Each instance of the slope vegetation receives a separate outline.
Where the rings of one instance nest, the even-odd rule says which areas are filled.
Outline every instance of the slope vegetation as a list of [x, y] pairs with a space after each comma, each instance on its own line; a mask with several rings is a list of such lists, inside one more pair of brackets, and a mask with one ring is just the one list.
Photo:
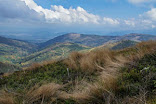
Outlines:
[[45, 104], [49, 103], [66, 104], [134, 104], [155, 104], [156, 100], [155, 92], [156, 90], [156, 65], [155, 67], [156, 59], [156, 42], [152, 41], [140, 43], [133, 47], [115, 51], [101, 50], [101, 49], [85, 53], [74, 52], [66, 59], [60, 61], [45, 63], [47, 64], [33, 66], [23, 71], [16, 72], [8, 76], [4, 75], [4, 77], [0, 81], [0, 103], [5, 104]]
[[8, 63], [15, 64], [18, 60], [19, 59], [23, 56], [25, 56], [37, 50], [37, 45], [31, 44], [30, 43], [18, 40], [11, 39], [3, 37], [0, 37], [0, 61], [3, 62]]
[[21, 70], [21, 68], [14, 65], [4, 63], [0, 62], [0, 73], [12, 73], [12, 72]]

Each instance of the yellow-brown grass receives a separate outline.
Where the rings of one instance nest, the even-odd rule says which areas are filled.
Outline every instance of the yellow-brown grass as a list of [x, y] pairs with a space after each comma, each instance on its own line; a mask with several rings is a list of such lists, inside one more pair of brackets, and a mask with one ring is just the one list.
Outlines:
[[4, 91], [0, 91], [0, 104], [15, 104], [13, 95], [9, 94], [8, 93]]
[[104, 69], [102, 68], [111, 67], [111, 66], [114, 67], [120, 66], [122, 60], [122, 64], [123, 63], [124, 63], [123, 61], [127, 61], [123, 56], [119, 55], [117, 55], [114, 51], [106, 50], [99, 50], [95, 51], [87, 53], [81, 53], [75, 52], [70, 55], [69, 58], [64, 61], [71, 69], [79, 69], [84, 71], [84, 72], [88, 71], [86, 72], [92, 72], [101, 71]]
[[64, 63], [70, 66], [70, 68], [77, 70], [80, 68], [80, 59], [85, 55], [83, 53], [77, 52], [72, 52], [67, 60], [63, 61], [66, 62]]
[[[79, 69], [84, 71], [85, 72], [100, 72], [100, 76], [98, 78], [96, 82], [92, 83], [88, 83], [84, 89], [79, 89], [78, 91], [76, 87], [72, 94], [70, 94], [70, 97], [74, 99], [79, 103], [84, 103], [84, 104], [88, 101], [92, 99], [96, 99], [95, 100], [99, 98], [109, 104], [113, 102], [117, 102], [117, 101], [113, 93], [115, 91], [116, 87], [116, 78], [117, 78], [119, 73], [118, 72], [120, 67], [124, 66], [126, 63], [133, 62], [141, 58], [146, 54], [150, 54], [156, 51], [156, 42], [154, 41], [150, 41], [148, 42], [144, 42], [140, 43], [134, 47], [132, 48], [125, 49], [118, 51], [100, 50], [94, 51], [87, 53], [72, 53], [71, 55], [65, 62], [70, 68], [75, 69]], [[128, 56], [124, 53], [129, 52]], [[80, 85], [78, 86], [82, 86], [84, 85]]]
[[48, 83], [50, 84], [43, 85], [39, 87], [37, 86], [33, 87], [31, 90], [30, 89], [26, 95], [26, 97], [24, 101], [24, 103], [29, 104], [33, 104], [31, 103], [37, 102], [43, 104], [44, 100], [46, 99], [50, 99], [50, 103], [51, 102], [55, 101], [60, 93], [59, 90], [60, 88], [61, 90], [62, 86], [58, 84], [52, 83]]
[[91, 103], [91, 104], [96, 102], [97, 103], [99, 99], [109, 103], [113, 101], [115, 101], [115, 99], [114, 94], [113, 94], [116, 88], [116, 80], [114, 76], [106, 76], [106, 77], [102, 75], [98, 78], [97, 82], [91, 83], [82, 82], [75, 86], [75, 87], [74, 91], [69, 94], [65, 94], [70, 98], [74, 99], [77, 103], [82, 104], [86, 104]]

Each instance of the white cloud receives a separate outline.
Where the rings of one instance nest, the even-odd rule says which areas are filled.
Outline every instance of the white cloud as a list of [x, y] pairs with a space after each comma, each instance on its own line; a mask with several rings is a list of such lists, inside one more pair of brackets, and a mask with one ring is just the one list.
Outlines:
[[156, 28], [156, 25], [152, 25], [152, 28]]
[[124, 20], [124, 23], [127, 25], [134, 27], [135, 26], [135, 22], [132, 20]]
[[117, 25], [121, 23], [118, 21], [118, 20], [110, 18], [105, 17], [104, 16], [103, 21], [104, 24]]
[[136, 4], [147, 3], [156, 2], [156, 0], [127, 0], [131, 3]]
[[[32, 24], [35, 20], [37, 25], [38, 24], [42, 23], [46, 25], [57, 23], [58, 27], [63, 26], [73, 26], [82, 27], [80, 26], [87, 27], [97, 27], [102, 28], [105, 26], [109, 26], [109, 28], [114, 26], [116, 28], [122, 27], [127, 28], [133, 28], [133, 29], [146, 27], [147, 28], [155, 28], [156, 24], [156, 8], [153, 8], [140, 16], [140, 18], [132, 19], [125, 19], [127, 20], [121, 19], [115, 19], [108, 17], [101, 17], [97, 15], [87, 12], [86, 10], [81, 7], [74, 8], [70, 7], [69, 9], [64, 8], [63, 6], [51, 5], [51, 9], [46, 9], [38, 5], [32, 0], [0, 0], [0, 25], [3, 21], [4, 25], [6, 20], [8, 24], [9, 23], [12, 23], [9, 21], [14, 21], [12, 22], [13, 24], [15, 23], [23, 24], [30, 23], [26, 21], [30, 21], [32, 22], [30, 24], [35, 25], [35, 22], [34, 24]], [[147, 0], [135, 0], [135, 3], [139, 3], [144, 2]], [[56, 27], [56, 24], [54, 24], [55, 26], [53, 27]], [[71, 25], [66, 25], [66, 24], [70, 24]], [[130, 0], [128, 1], [132, 1], [134, 0]]]
[[149, 19], [153, 21], [156, 21], [156, 8], [152, 8], [151, 10], [143, 14], [143, 16], [148, 18]]
[[152, 8], [152, 9], [146, 12], [141, 15], [140, 14], [141, 24], [145, 26], [143, 27], [152, 28], [156, 28], [155, 25], [156, 27], [156, 8]]
[[60, 6], [52, 5], [50, 11], [49, 9], [45, 9], [40, 6], [39, 6], [32, 0], [23, 0], [21, 1], [25, 1], [26, 5], [31, 9], [32, 9], [41, 14], [43, 13], [44, 14], [47, 21], [48, 22], [57, 22], [72, 23], [93, 23], [98, 24], [100, 19], [100, 17], [96, 15], [89, 13], [87, 11], [80, 7], [78, 7], [75, 9], [72, 8], [66, 9], [62, 6]]

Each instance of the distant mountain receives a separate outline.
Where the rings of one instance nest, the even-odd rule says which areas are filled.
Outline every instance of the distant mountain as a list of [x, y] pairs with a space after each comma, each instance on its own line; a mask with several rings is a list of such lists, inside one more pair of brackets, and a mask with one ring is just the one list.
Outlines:
[[10, 73], [16, 71], [22, 70], [20, 67], [13, 65], [0, 62], [0, 73]]
[[93, 50], [100, 49], [105, 49], [118, 50], [130, 47], [135, 46], [138, 42], [130, 40], [123, 40], [115, 42], [110, 42], [106, 43], [103, 45], [93, 48]]
[[24, 41], [12, 39], [3, 37], [0, 36], [0, 61], [2, 62], [9, 63], [13, 64], [17, 62], [21, 57], [26, 56], [30, 54], [38, 49], [37, 46], [37, 45], [29, 43]]
[[20, 64], [21, 62], [22, 66], [25, 66], [31, 64], [35, 62], [40, 62], [50, 60], [56, 60], [64, 58], [66, 58], [71, 52], [76, 51], [81, 51], [88, 50], [91, 48], [83, 45], [82, 45], [74, 43], [66, 42], [64, 43], [57, 43], [46, 48], [40, 51], [34, 53], [23, 58], [22, 57]]
[[118, 38], [121, 40], [126, 40], [139, 41], [139, 42], [142, 41], [155, 40], [156, 40], [156, 36], [154, 35], [142, 34], [130, 33], [132, 34], [127, 34], [120, 37]]
[[130, 47], [135, 46], [138, 42], [130, 40], [122, 40], [124, 41], [117, 42], [116, 45], [115, 45], [112, 47], [110, 48], [113, 50], [118, 50]]
[[56, 43], [69, 42], [81, 44], [92, 47], [96, 47], [104, 44], [110, 42], [115, 42], [123, 40], [141, 41], [154, 40], [156, 40], [156, 36], [152, 35], [144, 34], [136, 34], [134, 33], [121, 36], [106, 36], [92, 35], [78, 34], [74, 33], [71, 33], [67, 34], [56, 37], [55, 38], [41, 44], [40, 45], [41, 48], [49, 46]]
[[135, 34], [137, 33], [128, 34], [121, 36], [106, 36], [92, 35], [78, 34], [74, 33], [70, 33], [68, 34], [62, 35], [54, 38], [46, 42], [39, 44], [34, 44], [24, 41], [18, 40], [2, 37], [0, 35], [0, 60], [1, 62], [15, 64], [23, 66], [28, 65], [34, 62], [39, 62], [47, 60], [58, 59], [65, 57], [70, 53], [73, 51], [78, 51], [89, 50], [89, 49], [98, 47], [107, 48], [115, 50], [117, 49], [121, 49], [135, 45], [137, 42], [151, 40], [156, 40], [156, 36], [152, 35], [144, 34]]
[[50, 40], [46, 42], [41, 44], [40, 46], [43, 47], [45, 47], [56, 43], [69, 42], [81, 44], [88, 46], [93, 47], [99, 46], [111, 40], [115, 40], [119, 37], [117, 36], [105, 36], [91, 35], [77, 34], [73, 33], [69, 33], [69, 34], [62, 35]]
[[37, 45], [29, 43], [29, 42], [19, 40], [7, 38], [0, 36], [0, 44], [3, 44], [16, 47], [24, 49], [29, 49], [29, 51], [31, 51], [35, 49], [36, 49]]

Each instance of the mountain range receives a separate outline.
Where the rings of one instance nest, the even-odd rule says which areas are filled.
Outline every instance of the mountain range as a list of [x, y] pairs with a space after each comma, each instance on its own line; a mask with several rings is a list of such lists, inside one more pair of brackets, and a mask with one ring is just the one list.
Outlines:
[[76, 51], [88, 51], [95, 50], [99, 48], [105, 48], [115, 50], [133, 46], [139, 42], [144, 41], [152, 40], [156, 40], [156, 36], [155, 35], [141, 34], [136, 34], [134, 33], [128, 34], [121, 36], [106, 36], [82, 34], [72, 33], [68, 33], [70, 34], [64, 34], [49, 40], [49, 41], [41, 43], [32, 43], [25, 41], [14, 39], [7, 38], [3, 37], [0, 36], [0, 62], [12, 64], [22, 67], [24, 66], [28, 66], [35, 62], [40, 62], [48, 60], [56, 60], [64, 58], [68, 56], [71, 52]]
[[156, 36], [155, 35], [141, 34], [136, 34], [134, 33], [128, 34], [121, 36], [108, 36], [92, 35], [78, 34], [74, 33], [70, 33], [68, 34], [62, 35], [52, 39], [46, 42], [40, 44], [40, 47], [46, 47], [48, 46], [56, 43], [69, 42], [81, 44], [91, 47], [96, 47], [104, 44], [108, 42], [116, 42], [124, 40], [129, 40], [136, 41], [141, 42], [139, 41], [155, 40], [156, 40]]

